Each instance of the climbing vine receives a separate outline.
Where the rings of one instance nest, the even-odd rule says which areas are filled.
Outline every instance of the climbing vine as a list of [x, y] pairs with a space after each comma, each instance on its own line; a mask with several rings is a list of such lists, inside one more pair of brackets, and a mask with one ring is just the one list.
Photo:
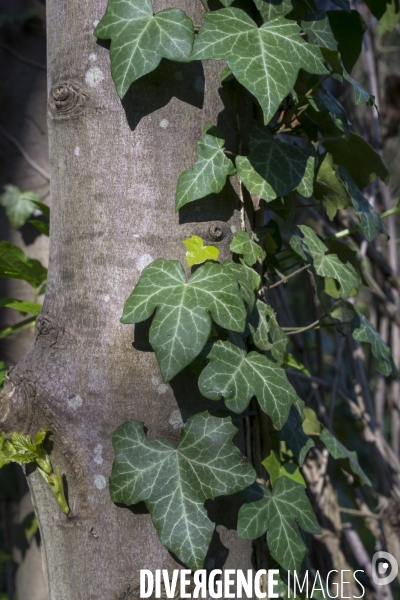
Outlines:
[[[218, 262], [218, 250], [195, 235], [185, 241], [190, 277], [180, 261], [158, 258], [146, 267], [124, 306], [122, 323], [139, 323], [153, 316], [148, 337], [166, 383], [187, 367], [197, 373], [200, 392], [206, 399], [225, 401], [226, 413], [216, 416], [202, 411], [187, 420], [176, 448], [167, 440], [147, 439], [141, 422], [132, 421], [119, 426], [113, 436], [115, 459], [110, 479], [111, 499], [128, 505], [144, 500], [162, 543], [193, 571], [203, 567], [214, 528], [203, 505], [207, 499], [238, 493], [243, 503], [238, 516], [237, 533], [248, 540], [264, 536], [271, 557], [285, 570], [300, 569], [307, 552], [307, 535], [321, 532], [305, 490], [305, 481], [301, 471], [309, 452], [317, 443], [341, 464], [356, 485], [372, 485], [353, 452], [345, 447], [333, 434], [332, 421], [307, 406], [288, 377], [287, 370], [311, 379], [310, 371], [288, 351], [289, 336], [311, 328], [333, 328], [336, 336], [349, 336], [370, 346], [377, 368], [386, 376], [397, 376], [389, 347], [357, 305], [357, 292], [367, 284], [359, 255], [339, 240], [359, 230], [368, 241], [388, 233], [382, 219], [399, 211], [396, 207], [379, 216], [361, 190], [378, 178], [387, 183], [389, 174], [379, 154], [353, 130], [343, 107], [329, 91], [328, 81], [345, 81], [353, 88], [356, 104], [366, 104], [374, 111], [375, 98], [349, 75], [360, 53], [364, 27], [361, 15], [350, 8], [348, 0], [333, 0], [339, 10], [324, 12], [311, 0], [285, 0], [281, 2], [220, 0], [221, 7], [210, 10], [204, 1], [204, 24], [196, 25], [180, 8], [169, 8], [154, 14], [151, 0], [109, 0], [106, 12], [94, 31], [98, 38], [110, 41], [111, 72], [120, 99], [137, 79], [154, 70], [163, 58], [175, 61], [225, 60], [221, 84], [235, 87], [236, 92], [251, 98], [254, 118], [249, 134], [248, 148], [235, 154], [225, 150], [226, 135], [211, 122], [198, 142], [198, 160], [177, 180], [175, 210], [223, 189], [229, 177], [236, 177], [242, 202], [243, 224], [253, 221], [253, 211], [245, 208], [244, 197], [252, 198], [255, 211], [264, 216], [258, 227], [235, 232], [230, 245], [232, 259]], [[275, 288], [304, 271], [309, 273], [321, 315], [315, 323], [301, 328], [282, 328], [273, 306], [267, 302]], [[261, 461], [245, 462], [232, 441], [238, 421], [248, 410], [259, 411], [265, 424], [261, 433], [269, 449]], [[305, 206], [312, 204], [332, 221], [340, 210], [347, 210], [353, 221], [351, 227], [328, 236], [305, 217]]]

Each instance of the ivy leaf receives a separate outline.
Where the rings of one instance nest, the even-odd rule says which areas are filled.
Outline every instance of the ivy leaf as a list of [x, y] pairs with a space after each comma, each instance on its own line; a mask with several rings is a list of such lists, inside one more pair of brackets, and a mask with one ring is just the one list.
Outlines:
[[40, 201], [38, 194], [32, 191], [28, 191], [22, 192], [17, 186], [10, 184], [6, 184], [4, 187], [5, 192], [0, 197], [0, 203], [5, 209], [6, 214], [13, 228], [19, 229], [26, 221], [30, 216], [36, 207], [35, 201]]
[[[343, 264], [336, 254], [325, 254], [327, 249], [325, 245], [311, 228], [301, 224], [299, 228], [304, 235], [303, 239], [298, 240], [303, 248], [303, 258], [307, 258], [307, 249], [312, 259], [316, 274], [322, 277], [329, 277], [335, 280], [340, 284], [342, 297], [346, 297], [350, 296], [352, 289], [359, 287], [359, 279], [356, 271], [350, 263]], [[296, 251], [296, 245], [294, 242], [294, 235], [290, 241], [291, 247]]]
[[193, 235], [191, 237], [183, 241], [183, 242], [187, 248], [186, 259], [188, 266], [192, 266], [196, 264], [201, 264], [207, 260], [211, 260], [218, 261], [219, 251], [215, 246], [204, 246], [203, 240], [199, 236]]
[[328, 11], [327, 14], [332, 32], [338, 43], [338, 48], [341, 55], [344, 66], [347, 72], [350, 73], [357, 61], [362, 49], [362, 42], [366, 26], [359, 12], [355, 10], [349, 11]]
[[287, 463], [281, 464], [277, 455], [276, 451], [271, 451], [270, 455], [262, 462], [263, 465], [266, 469], [270, 477], [271, 485], [274, 486], [277, 480], [281, 477], [286, 477], [306, 487], [305, 481], [301, 474], [299, 467], [293, 463]]
[[347, 208], [350, 203], [350, 199], [346, 189], [342, 182], [337, 176], [333, 166], [333, 161], [331, 153], [327, 153], [318, 168], [314, 184], [315, 197], [323, 202], [330, 220], [335, 217], [337, 210]]
[[45, 281], [47, 277], [47, 270], [38, 260], [27, 257], [21, 249], [9, 242], [3, 241], [0, 244], [0, 277], [19, 279], [26, 281], [35, 287], [37, 287]]
[[259, 349], [270, 353], [278, 365], [282, 364], [285, 358], [286, 348], [288, 341], [288, 337], [284, 331], [278, 325], [274, 311], [272, 307], [258, 299], [253, 309], [249, 316], [248, 322], [253, 342]]
[[244, 231], [240, 231], [235, 233], [231, 242], [230, 247], [231, 251], [237, 254], [242, 255], [244, 263], [249, 266], [251, 266], [256, 263], [259, 258], [263, 261], [266, 256], [265, 252], [258, 244], [251, 240], [248, 233]]
[[206, 343], [211, 330], [211, 322], [210, 313], [215, 322], [224, 328], [241, 333], [245, 329], [246, 310], [240, 295], [236, 278], [220, 264], [208, 262], [200, 266], [187, 282], [182, 265], [178, 261], [157, 259], [144, 269], [138, 282], [125, 304], [121, 323], [136, 323], [146, 320], [157, 310], [150, 328], [149, 342], [155, 351], [164, 381], [168, 382], [198, 355]]
[[240, 452], [231, 442], [237, 431], [229, 417], [221, 419], [204, 412], [189, 418], [181, 434], [180, 440], [176, 450], [167, 439], [148, 439], [143, 432], [143, 424], [136, 421], [127, 422], [116, 429], [112, 438], [115, 455], [110, 481], [110, 493], [113, 501], [131, 505], [144, 500], [162, 543], [193, 571], [202, 568], [215, 525], [209, 521], [204, 505], [205, 500], [237, 492], [250, 485], [255, 480], [255, 472], [251, 466], [243, 462]]
[[373, 354], [377, 360], [379, 368], [385, 376], [389, 376], [395, 370], [389, 346], [384, 342], [378, 332], [364, 315], [359, 310], [356, 306], [353, 306], [356, 315], [352, 318], [351, 325], [352, 335], [355, 340], [371, 344], [371, 349]]
[[42, 305], [33, 302], [16, 300], [17, 299], [5, 298], [0, 298], [0, 307], [5, 307], [14, 309], [22, 313], [37, 315], [42, 311]]
[[225, 59], [229, 67], [239, 82], [247, 88], [258, 100], [263, 110], [265, 123], [270, 121], [282, 101], [294, 86], [300, 68], [315, 74], [326, 74], [322, 56], [317, 47], [305, 42], [300, 35], [300, 29], [296, 23], [279, 16], [268, 21], [258, 28], [255, 22], [241, 9], [227, 8], [204, 14], [205, 24], [201, 27], [193, 49], [192, 60]]
[[110, 48], [111, 72], [119, 97], [123, 98], [132, 83], [139, 78], [155, 69], [163, 57], [178, 62], [187, 62], [191, 53], [194, 37], [194, 31], [192, 22], [183, 11], [177, 8], [171, 8], [161, 11], [154, 15], [151, 0], [109, 0], [105, 14], [98, 24], [94, 32], [95, 36], [101, 39], [112, 40]]
[[33, 225], [41, 233], [47, 236], [48, 237], [50, 232], [49, 225], [49, 223], [45, 223], [39, 220], [29, 220], [29, 223]]
[[258, 123], [254, 123], [250, 136], [250, 153], [248, 157], [240, 156], [236, 159], [237, 171], [244, 184], [251, 193], [261, 196], [264, 200], [269, 201], [279, 197], [284, 197], [300, 185], [306, 174], [309, 159], [311, 159], [311, 166], [313, 170], [315, 151], [311, 145], [304, 149], [274, 139], [269, 129]]
[[342, 61], [341, 54], [338, 52], [323, 48], [322, 53], [336, 75], [333, 77], [342, 81], [342, 78], [346, 79], [354, 88], [356, 104], [358, 105], [364, 103], [370, 106], [376, 106], [375, 101], [375, 97], [366, 90], [355, 80], [351, 77], [345, 68]]
[[324, 428], [320, 435], [320, 439], [325, 445], [332, 457], [336, 459], [348, 459], [350, 467], [353, 472], [360, 480], [364, 484], [370, 486], [372, 485], [369, 479], [361, 468], [358, 461], [357, 453], [350, 451], [341, 444], [334, 435], [330, 433], [328, 429]]
[[378, 231], [386, 235], [389, 235], [386, 228], [378, 213], [373, 208], [357, 186], [347, 171], [344, 167], [339, 167], [339, 172], [342, 178], [346, 183], [352, 202], [355, 211], [360, 220], [360, 227], [365, 236], [368, 241], [372, 241], [375, 237]]
[[329, 111], [329, 116], [332, 123], [348, 137], [350, 134], [349, 124], [345, 110], [335, 97], [322, 87], [315, 89], [313, 94], [309, 96], [308, 100], [310, 104], [315, 110], [320, 112], [325, 110]]
[[226, 260], [223, 265], [225, 270], [236, 278], [239, 284], [242, 299], [246, 302], [250, 310], [252, 310], [255, 302], [255, 296], [254, 291], [259, 289], [261, 284], [261, 279], [255, 270], [242, 263], [240, 264], [234, 263], [230, 260]]
[[11, 458], [14, 451], [13, 447], [7, 439], [6, 434], [2, 431], [0, 431], [0, 468], [13, 461]]
[[348, 139], [343, 138], [339, 139], [324, 139], [323, 144], [327, 151], [331, 153], [335, 164], [344, 166], [358, 187], [362, 189], [378, 177], [387, 184], [390, 176], [386, 166], [377, 152], [361, 137], [352, 133]]
[[302, 466], [308, 452], [315, 444], [313, 440], [305, 433], [302, 427], [302, 420], [296, 408], [292, 406], [289, 416], [281, 431], [278, 432], [278, 436], [281, 441], [285, 441], [298, 461], [300, 466]]
[[232, 4], [234, 0], [220, 0], [221, 4], [223, 4], [223, 6], [228, 7]]
[[333, 50], [337, 50], [337, 43], [332, 31], [326, 11], [320, 10], [316, 12], [307, 14], [305, 18], [301, 23], [302, 27], [307, 34], [310, 43]]
[[387, 2], [385, 6], [386, 9], [382, 16], [380, 17], [377, 29], [378, 33], [381, 35], [394, 29], [398, 23], [400, 19], [400, 15], [398, 2], [395, 0], [391, 0], [391, 3]]
[[276, 1], [266, 0], [253, 0], [262, 17], [265, 22], [275, 17], [280, 15], [284, 16], [288, 14], [293, 8], [294, 0], [280, 0]]
[[188, 203], [206, 196], [212, 193], [219, 193], [225, 185], [227, 176], [236, 174], [236, 170], [233, 164], [225, 155], [223, 149], [225, 142], [220, 131], [216, 127], [206, 126], [204, 129], [204, 134], [198, 143], [198, 158], [194, 166], [180, 174], [177, 186], [175, 202], [175, 208], [177, 210]]
[[236, 338], [235, 343], [218, 341], [213, 346], [207, 358], [211, 361], [199, 377], [199, 389], [204, 396], [212, 400], [218, 400], [223, 397], [228, 408], [236, 413], [241, 413], [246, 409], [252, 397], [256, 396], [259, 404], [263, 411], [271, 417], [274, 425], [279, 429], [283, 426], [288, 417], [291, 405], [297, 400], [297, 395], [287, 378], [285, 371], [272, 362], [265, 356], [254, 351], [247, 354], [243, 341]]
[[262, 490], [263, 496], [260, 500], [243, 505], [239, 511], [238, 524], [238, 536], [247, 539], [252, 539], [262, 536], [267, 529], [267, 542], [272, 556], [285, 570], [299, 570], [303, 559], [307, 552], [307, 548], [302, 539], [301, 530], [318, 535], [321, 531], [309, 501], [302, 485], [286, 477], [280, 477], [276, 482], [272, 492], [263, 485]]
[[349, 13], [351, 13], [351, 10], [349, 0], [332, 0], [333, 4], [334, 4], [343, 10]]

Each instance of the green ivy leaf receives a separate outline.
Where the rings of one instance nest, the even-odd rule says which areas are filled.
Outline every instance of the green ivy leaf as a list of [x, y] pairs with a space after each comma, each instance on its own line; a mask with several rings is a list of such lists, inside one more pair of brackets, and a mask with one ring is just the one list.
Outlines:
[[237, 280], [239, 284], [242, 299], [246, 302], [250, 310], [252, 310], [255, 302], [255, 296], [254, 292], [260, 288], [261, 283], [261, 279], [254, 269], [251, 268], [242, 262], [240, 264], [234, 263], [230, 260], [226, 260], [223, 265], [226, 272], [231, 273]]
[[315, 444], [313, 440], [304, 432], [302, 425], [302, 420], [296, 408], [292, 406], [289, 416], [281, 431], [278, 432], [279, 439], [286, 442], [291, 451], [298, 461], [300, 466], [302, 466], [308, 452]]
[[225, 185], [227, 177], [235, 174], [236, 170], [233, 164], [225, 155], [223, 149], [225, 141], [222, 137], [222, 133], [215, 127], [205, 126], [204, 131], [205, 133], [198, 143], [198, 158], [194, 166], [180, 174], [177, 186], [175, 202], [175, 209], [179, 209], [188, 203], [206, 196], [212, 193], [219, 193]]
[[250, 485], [255, 480], [255, 472], [251, 466], [243, 462], [240, 452], [231, 442], [237, 430], [232, 424], [231, 419], [214, 417], [205, 412], [196, 415], [187, 420], [176, 449], [164, 438], [158, 440], [145, 438], [142, 423], [134, 421], [127, 422], [116, 429], [112, 438], [115, 455], [110, 481], [110, 493], [113, 501], [131, 505], [144, 500], [162, 543], [193, 571], [202, 568], [215, 525], [209, 521], [204, 505], [205, 500], [237, 492]]
[[253, 309], [249, 316], [248, 322], [253, 342], [260, 350], [269, 352], [278, 365], [282, 364], [285, 358], [286, 348], [288, 341], [288, 337], [284, 331], [280, 328], [277, 322], [275, 313], [272, 307], [259, 300], [257, 300]]
[[47, 277], [47, 270], [38, 260], [27, 257], [21, 249], [9, 242], [3, 241], [0, 244], [0, 277], [19, 279], [26, 281], [35, 287], [37, 287], [45, 281]]
[[23, 192], [16, 186], [11, 184], [7, 184], [4, 186], [5, 192], [0, 197], [0, 203], [5, 209], [6, 215], [14, 228], [19, 229], [26, 221], [30, 216], [36, 207], [35, 201], [40, 201], [38, 194], [32, 191], [27, 191]]
[[242, 255], [244, 263], [249, 266], [251, 266], [256, 263], [258, 259], [264, 260], [266, 256], [265, 252], [258, 244], [251, 240], [249, 235], [246, 231], [241, 231], [235, 233], [231, 242], [230, 247], [231, 251], [237, 254]]
[[326, 11], [320, 10], [316, 12], [307, 14], [305, 18], [301, 23], [302, 28], [307, 33], [309, 42], [317, 46], [324, 47], [333, 50], [337, 50], [337, 43], [332, 31]]
[[338, 11], [328, 11], [327, 14], [332, 32], [338, 43], [338, 48], [342, 58], [344, 66], [347, 72], [350, 73], [357, 61], [360, 55], [362, 47], [362, 42], [366, 26], [359, 12], [353, 9], [351, 12], [343, 11]]
[[42, 305], [33, 302], [23, 301], [18, 300], [9, 298], [0, 298], [0, 307], [5, 307], [14, 309], [22, 313], [37, 315], [42, 311]]
[[385, 11], [379, 20], [377, 31], [381, 35], [387, 32], [393, 31], [396, 26], [400, 20], [400, 15], [398, 3], [396, 0], [391, 0], [391, 3], [387, 2], [385, 6], [386, 10]]
[[204, 14], [205, 24], [201, 27], [193, 49], [192, 60], [225, 59], [236, 78], [257, 98], [263, 110], [265, 123], [270, 121], [282, 101], [292, 89], [301, 68], [311, 73], [326, 74], [321, 53], [317, 47], [305, 42], [300, 35], [300, 29], [295, 22], [287, 20], [281, 16], [271, 19], [258, 28], [256, 24], [242, 9], [227, 8]]
[[204, 396], [212, 400], [218, 400], [223, 397], [228, 408], [236, 413], [241, 413], [246, 409], [252, 397], [256, 396], [259, 404], [263, 411], [270, 416], [275, 426], [280, 429], [287, 420], [291, 405], [297, 400], [297, 395], [287, 378], [285, 371], [272, 362], [265, 356], [254, 351], [247, 354], [243, 341], [235, 336], [235, 343], [218, 341], [213, 346], [208, 356], [210, 363], [202, 372], [199, 378], [199, 389]]
[[333, 77], [342, 81], [342, 78], [346, 79], [354, 88], [356, 104], [358, 105], [364, 103], [370, 106], [375, 106], [375, 97], [366, 90], [356, 81], [351, 77], [345, 68], [342, 61], [341, 54], [338, 52], [323, 48], [322, 53], [331, 67], [334, 74]]
[[349, 139], [324, 139], [323, 144], [327, 151], [331, 153], [335, 164], [344, 166], [358, 187], [362, 189], [378, 177], [387, 184], [390, 176], [386, 166], [377, 152], [361, 137], [352, 132]]
[[359, 465], [358, 460], [357, 453], [350, 451], [341, 444], [334, 435], [330, 433], [328, 429], [324, 428], [320, 435], [320, 439], [325, 445], [332, 457], [336, 459], [348, 459], [350, 467], [353, 472], [360, 480], [364, 484], [370, 486], [372, 485], [369, 479]]
[[[359, 280], [357, 272], [351, 264], [347, 263], [342, 263], [336, 254], [325, 254], [327, 249], [325, 245], [311, 228], [300, 224], [299, 228], [304, 235], [303, 239], [298, 240], [303, 248], [303, 258], [307, 259], [311, 256], [316, 273], [322, 277], [329, 277], [335, 279], [340, 284], [342, 297], [346, 297], [350, 296], [352, 289], [359, 287]], [[290, 242], [291, 247], [296, 251], [296, 244], [294, 244], [293, 236]], [[307, 256], [307, 249], [310, 254]]]
[[337, 176], [333, 166], [332, 154], [327, 153], [318, 168], [314, 184], [315, 197], [323, 202], [330, 220], [335, 217], [337, 210], [347, 208], [350, 203], [350, 199], [346, 189], [342, 182]]
[[268, 21], [273, 18], [280, 15], [284, 16], [288, 14], [293, 8], [294, 0], [279, 0], [278, 2], [274, 1], [266, 0], [253, 0], [262, 17], [264, 21]]
[[261, 462], [266, 469], [270, 477], [271, 485], [274, 486], [277, 480], [281, 477], [286, 477], [306, 487], [305, 481], [301, 474], [299, 467], [293, 463], [287, 463], [281, 464], [278, 457], [277, 453], [275, 451], [271, 451], [270, 455]]
[[[310, 169], [313, 174], [315, 150], [311, 145], [304, 149], [297, 146], [288, 144], [274, 139], [269, 129], [258, 123], [254, 123], [250, 136], [250, 153], [248, 157], [240, 156], [236, 159], [237, 171], [244, 184], [251, 193], [259, 195], [266, 201], [285, 196], [301, 185], [302, 180], [306, 176], [308, 181], [309, 175], [305, 172]], [[307, 187], [305, 183], [306, 188], [302, 188], [302, 195], [307, 196]]]
[[388, 235], [386, 227], [377, 212], [373, 208], [357, 186], [347, 171], [344, 167], [339, 167], [339, 172], [341, 177], [345, 182], [355, 211], [360, 220], [360, 225], [361, 229], [368, 241], [372, 241], [378, 232]]
[[138, 282], [125, 304], [121, 323], [136, 323], [146, 320], [157, 310], [150, 329], [149, 341], [156, 354], [164, 381], [168, 382], [198, 355], [206, 343], [211, 330], [211, 322], [210, 313], [215, 322], [226, 329], [241, 332], [245, 329], [246, 310], [240, 295], [237, 280], [230, 271], [224, 268], [221, 264], [208, 262], [200, 266], [187, 282], [182, 265], [178, 261], [157, 259], [144, 269]]
[[355, 340], [371, 344], [371, 350], [378, 363], [378, 367], [384, 375], [388, 376], [395, 370], [391, 353], [389, 346], [384, 342], [378, 332], [364, 315], [359, 310], [356, 306], [353, 306], [356, 315], [352, 318], [351, 325], [352, 335]]
[[232, 4], [234, 0], [220, 0], [221, 4], [223, 4], [223, 6], [228, 7]]
[[[329, 111], [328, 114], [330, 119], [334, 126], [344, 133], [347, 137], [350, 136], [349, 121], [348, 121], [346, 112], [342, 105], [338, 101], [337, 99], [324, 88], [319, 87], [307, 98], [311, 106], [318, 112], [325, 111]], [[323, 128], [322, 123], [320, 128]]]
[[123, 98], [132, 83], [142, 76], [156, 69], [163, 57], [178, 62], [187, 62], [191, 53], [194, 37], [193, 23], [181, 9], [171, 8], [163, 10], [154, 15], [151, 0], [109, 0], [105, 14], [94, 31], [94, 35], [101, 39], [112, 40], [110, 48], [111, 72], [119, 97]]
[[333, 4], [334, 4], [343, 10], [349, 13], [351, 13], [351, 10], [349, 0], [332, 0]]
[[29, 223], [33, 225], [41, 233], [47, 236], [48, 237], [50, 232], [49, 225], [48, 223], [45, 223], [39, 220], [29, 220]]
[[192, 266], [196, 264], [200, 264], [205, 262], [207, 260], [211, 260], [218, 261], [219, 251], [215, 246], [204, 246], [203, 240], [199, 236], [193, 235], [191, 237], [183, 241], [183, 242], [187, 249], [186, 255], [186, 259], [188, 266]]
[[276, 482], [272, 491], [263, 486], [261, 500], [244, 504], [239, 511], [238, 524], [238, 536], [247, 539], [253, 539], [263, 535], [267, 529], [267, 543], [273, 557], [285, 570], [299, 570], [302, 561], [307, 552], [307, 548], [302, 539], [301, 530], [318, 535], [321, 531], [309, 501], [302, 485], [286, 477], [280, 477]]

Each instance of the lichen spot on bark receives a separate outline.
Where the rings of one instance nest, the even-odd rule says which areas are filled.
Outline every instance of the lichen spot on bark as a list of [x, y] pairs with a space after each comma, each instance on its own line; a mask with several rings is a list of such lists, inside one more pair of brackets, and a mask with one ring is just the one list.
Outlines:
[[93, 67], [87, 71], [85, 75], [85, 80], [88, 86], [92, 88], [96, 88], [104, 79], [104, 75], [100, 68], [96, 67]]
[[153, 258], [148, 254], [142, 254], [136, 262], [136, 266], [137, 268], [140, 272], [149, 264], [153, 261]]
[[162, 121], [161, 119], [160, 126], [161, 128], [166, 129], [169, 125], [169, 121], [167, 119], [163, 119]]
[[68, 405], [74, 410], [82, 406], [83, 402], [82, 398], [78, 395], [73, 395], [69, 397], [68, 401]]
[[99, 474], [96, 474], [94, 478], [94, 483], [97, 489], [102, 490], [104, 490], [106, 487], [106, 480], [104, 476]]

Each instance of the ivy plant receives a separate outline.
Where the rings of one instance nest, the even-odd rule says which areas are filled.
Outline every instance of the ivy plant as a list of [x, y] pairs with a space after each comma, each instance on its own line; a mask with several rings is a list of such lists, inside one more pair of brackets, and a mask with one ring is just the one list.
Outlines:
[[[145, 268], [123, 308], [122, 323], [138, 323], [153, 316], [149, 336], [165, 383], [187, 367], [199, 374], [198, 387], [204, 397], [213, 400], [223, 399], [228, 413], [218, 417], [202, 411], [187, 420], [176, 448], [167, 439], [147, 439], [141, 422], [131, 421], [121, 425], [113, 434], [115, 459], [109, 481], [112, 500], [130, 505], [144, 500], [163, 544], [193, 570], [203, 567], [214, 527], [204, 508], [205, 500], [239, 492], [244, 503], [238, 514], [237, 532], [245, 540], [264, 536], [271, 556], [283, 569], [299, 569], [307, 552], [305, 532], [316, 535], [320, 530], [305, 489], [304, 464], [312, 448], [322, 446], [364, 485], [372, 483], [358, 463], [357, 455], [336, 438], [331, 426], [321, 426], [311, 407], [306, 407], [285, 371], [296, 370], [308, 379], [310, 371], [286, 349], [294, 329], [282, 327], [272, 304], [267, 301], [274, 288], [307, 269], [323, 314], [311, 327], [331, 327], [344, 335], [347, 326], [354, 339], [371, 345], [377, 366], [385, 375], [396, 374], [389, 348], [354, 300], [365, 281], [358, 255], [338, 240], [351, 230], [328, 237], [303, 215], [307, 201], [333, 219], [345, 208], [353, 221], [351, 232], [361, 231], [369, 241], [388, 232], [381, 218], [398, 211], [398, 207], [380, 216], [363, 194], [363, 188], [380, 177], [386, 183], [389, 174], [379, 154], [352, 130], [344, 108], [324, 84], [330, 78], [352, 85], [356, 101], [374, 109], [374, 99], [350, 74], [360, 52], [365, 27], [359, 13], [351, 10], [347, 0], [334, 1], [339, 10], [326, 12], [318, 9], [314, 2], [249, 0], [237, 8], [235, 0], [223, 0], [203, 13], [203, 24], [195, 24], [177, 7], [154, 12], [151, 0], [109, 0], [106, 12], [93, 33], [100, 39], [110, 40], [111, 73], [121, 99], [138, 78], [154, 70], [163, 58], [175, 61], [213, 60], [226, 62], [221, 85], [229, 85], [252, 103], [254, 121], [248, 134], [249, 148], [240, 142], [237, 154], [225, 149], [226, 132], [209, 123], [198, 141], [198, 158], [176, 181], [175, 209], [222, 191], [230, 177], [235, 177], [242, 202], [244, 195], [252, 197], [256, 209], [277, 212], [277, 221], [266, 216], [260, 228], [236, 231], [230, 243], [231, 258], [220, 264], [218, 250], [195, 235], [185, 241], [187, 266], [176, 260], [157, 259]], [[266, 421], [269, 453], [253, 465], [258, 472], [263, 468], [265, 477], [255, 484], [256, 470], [243, 460], [232, 442], [234, 413], [247, 415], [249, 403]], [[248, 210], [249, 222], [255, 216]], [[242, 214], [248, 209], [243, 201]]]

